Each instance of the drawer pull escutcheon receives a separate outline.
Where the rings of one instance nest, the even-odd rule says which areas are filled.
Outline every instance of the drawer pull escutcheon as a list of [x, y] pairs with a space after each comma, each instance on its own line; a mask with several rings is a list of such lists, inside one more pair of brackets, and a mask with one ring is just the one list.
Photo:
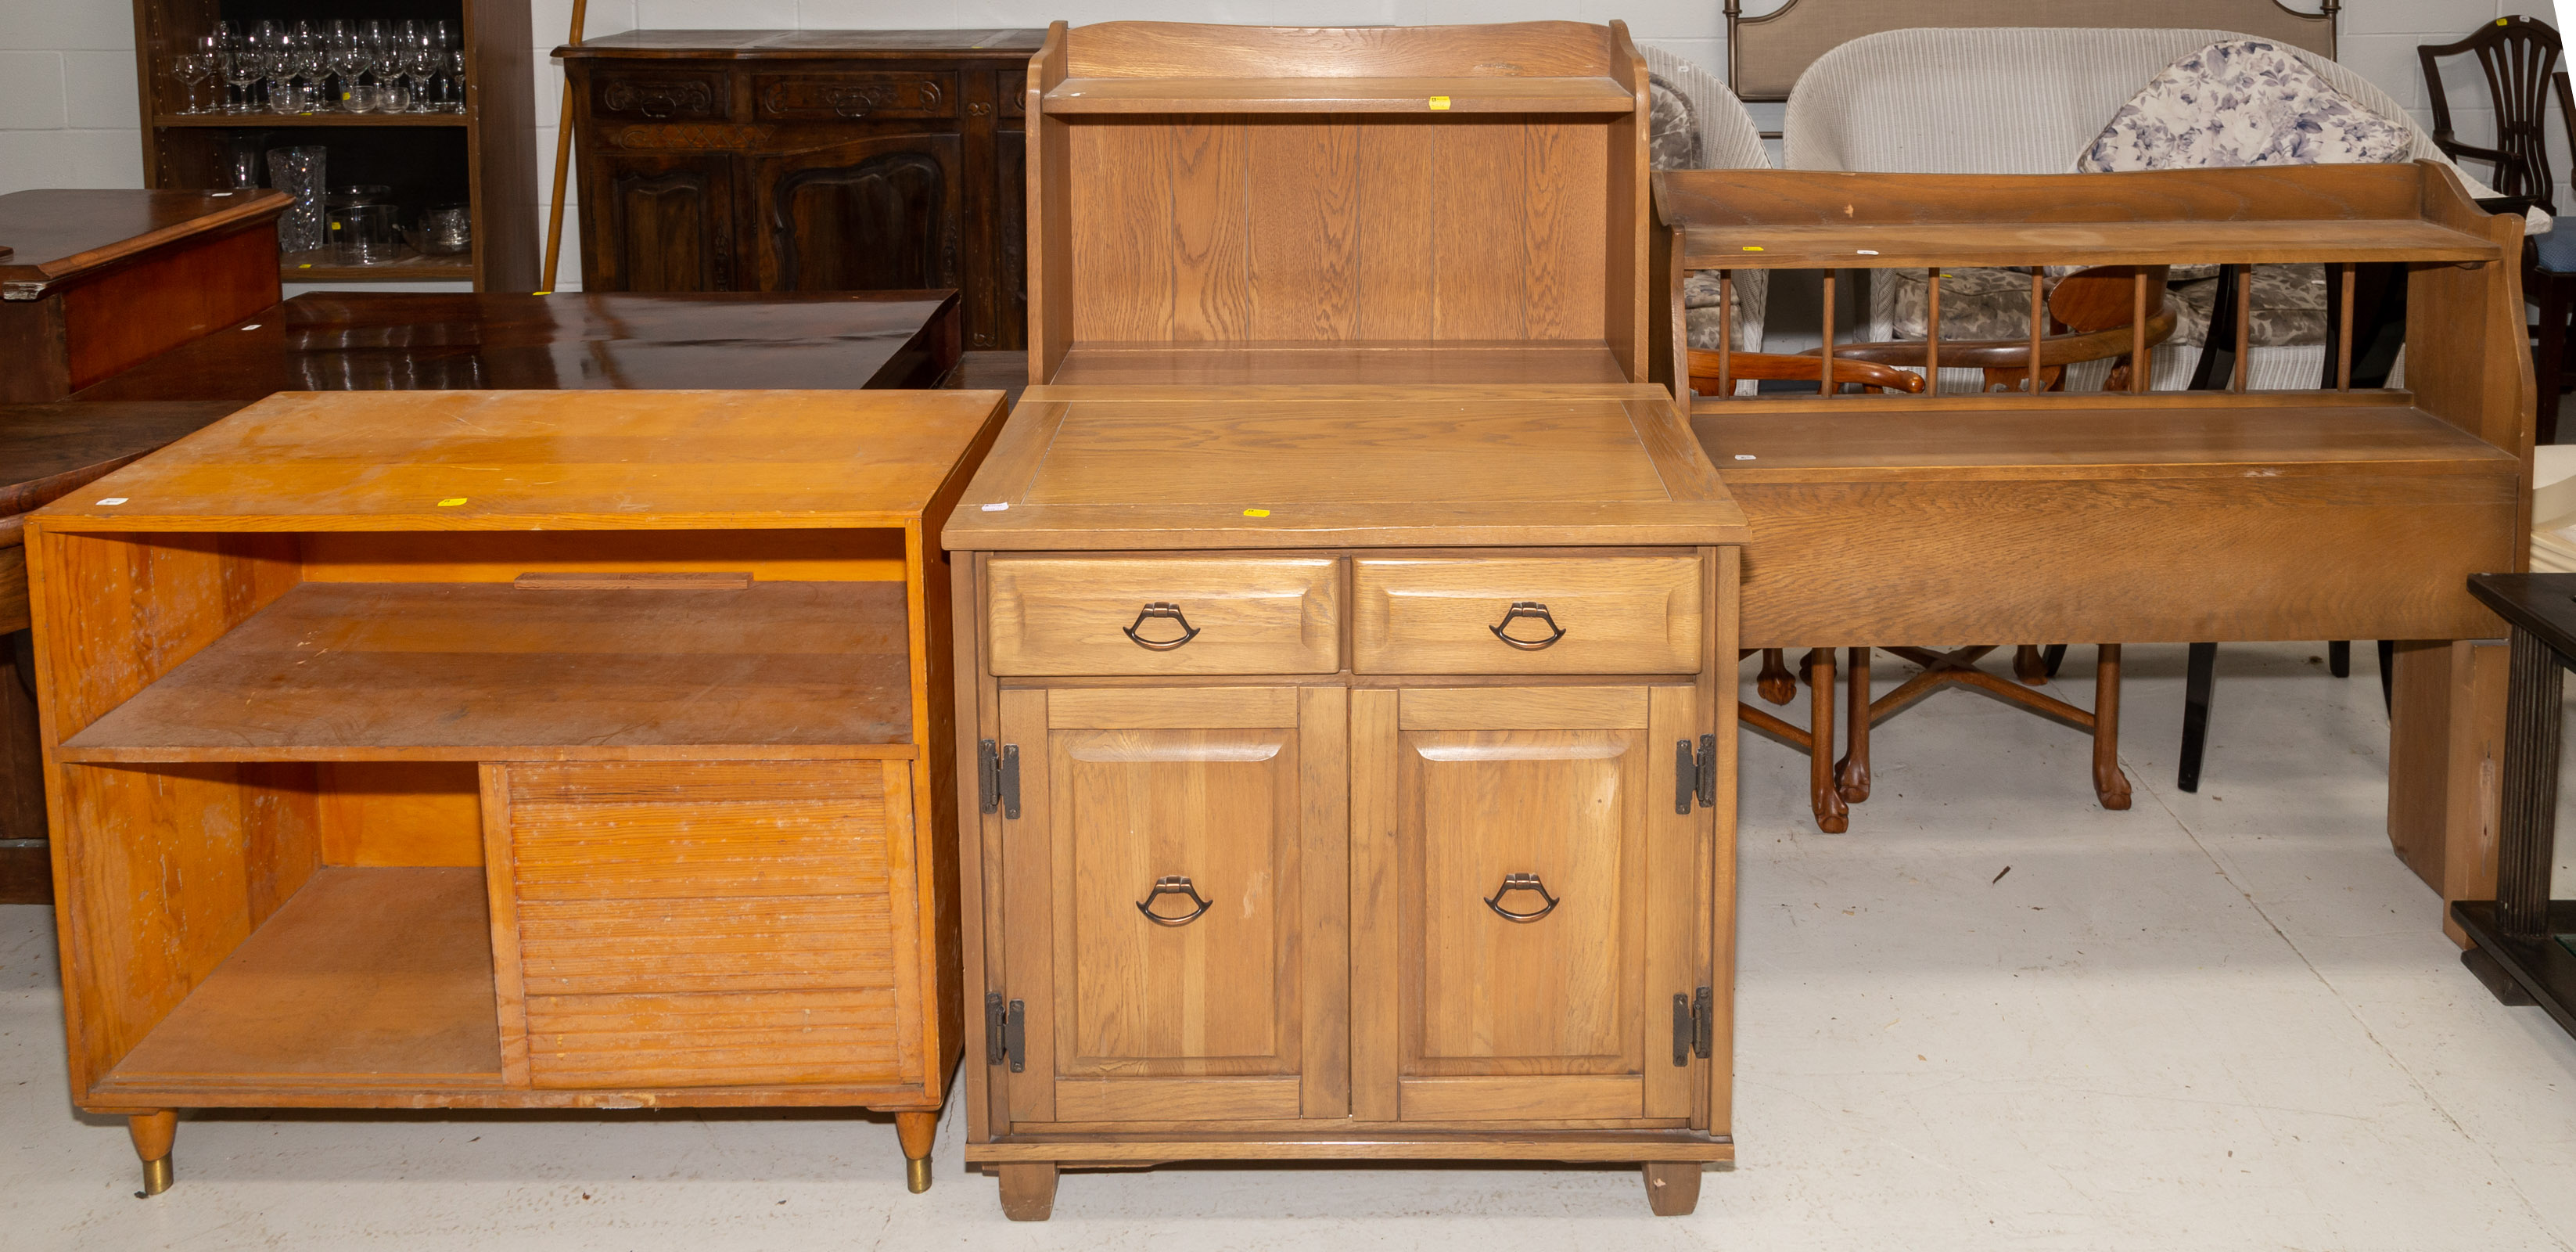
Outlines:
[[[1496, 638], [1514, 648], [1527, 651], [1542, 650], [1561, 640], [1567, 632], [1553, 620], [1546, 605], [1542, 602], [1516, 601], [1510, 605], [1501, 622], [1488, 628]], [[1507, 634], [1505, 629], [1514, 621], [1522, 618], [1534, 618], [1544, 623], [1553, 633], [1544, 639], [1534, 640], [1517, 639]]]
[[[1518, 923], [1532, 922], [1550, 914], [1560, 901], [1548, 893], [1539, 875], [1532, 873], [1509, 873], [1493, 897], [1484, 901], [1493, 912], [1506, 920]], [[1544, 906], [1532, 912], [1518, 913], [1503, 908], [1499, 902], [1503, 896], [1517, 890], [1535, 891], [1544, 902]]]
[[[1134, 904], [1149, 921], [1168, 927], [1176, 927], [1186, 925], [1198, 919], [1212, 906], [1212, 902], [1199, 896], [1188, 876], [1164, 876], [1157, 879], [1147, 898]], [[1168, 916], [1155, 913], [1150, 906], [1156, 899], [1165, 894], [1183, 894], [1197, 906], [1186, 915]]]
[[[1126, 636], [1139, 646], [1151, 650], [1168, 652], [1189, 643], [1201, 631], [1190, 626], [1178, 605], [1170, 602], [1149, 602], [1143, 606], [1134, 623], [1123, 629]], [[1168, 618], [1174, 620], [1183, 632], [1179, 637], [1167, 640], [1153, 640], [1142, 637], [1139, 632], [1147, 621], [1156, 618]]]

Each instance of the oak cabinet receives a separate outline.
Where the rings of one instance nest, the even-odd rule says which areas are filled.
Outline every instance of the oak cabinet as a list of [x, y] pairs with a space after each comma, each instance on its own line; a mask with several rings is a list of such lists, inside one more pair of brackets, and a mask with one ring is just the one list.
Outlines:
[[1001, 726], [1018, 758], [1018, 816], [1010, 821], [1003, 871], [1007, 896], [1028, 902], [1009, 940], [1006, 1024], [1024, 1043], [1009, 1061], [1008, 1100], [1014, 1119], [1037, 1123], [1338, 1117], [1346, 1111], [1337, 1033], [1344, 1015], [1339, 944], [1344, 830], [1337, 819], [1345, 694], [1337, 688], [1204, 687], [1011, 690], [1002, 697]]
[[890, 31], [630, 31], [564, 48], [581, 157], [581, 240], [584, 286], [593, 291], [825, 291], [959, 289], [968, 348], [1009, 350], [1026, 343], [1024, 79], [1041, 32], [1008, 30]]
[[1706, 814], [1696, 802], [1698, 698], [1690, 686], [1369, 689], [1353, 693], [1353, 742], [1356, 831], [1392, 831], [1392, 841], [1357, 838], [1352, 891], [1374, 903], [1352, 917], [1354, 1000], [1367, 1002], [1355, 1040], [1354, 1104], [1367, 1116], [1408, 1122], [1519, 1119], [1661, 1119], [1680, 1127], [1689, 1119], [1689, 1048], [1674, 1049], [1675, 998], [1689, 1008], [1706, 982], [1692, 966], [1692, 873]]

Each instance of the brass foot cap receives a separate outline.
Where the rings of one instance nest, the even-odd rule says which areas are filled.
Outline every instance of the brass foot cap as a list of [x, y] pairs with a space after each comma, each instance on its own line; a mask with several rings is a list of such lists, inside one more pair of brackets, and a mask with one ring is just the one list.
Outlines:
[[931, 1188], [931, 1164], [928, 1158], [911, 1159], [907, 1157], [907, 1184], [910, 1192], [916, 1194], [923, 1193]]
[[175, 1180], [175, 1175], [172, 1158], [166, 1157], [142, 1162], [144, 1190], [139, 1194], [143, 1197], [156, 1196], [168, 1190]]

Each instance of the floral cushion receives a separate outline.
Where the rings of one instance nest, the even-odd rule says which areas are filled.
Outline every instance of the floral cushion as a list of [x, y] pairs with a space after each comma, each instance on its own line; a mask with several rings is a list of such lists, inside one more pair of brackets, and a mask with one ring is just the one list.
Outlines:
[[[2021, 340], [2029, 335], [2029, 273], [2023, 269], [1959, 269], [1943, 271], [1941, 337], [1943, 341]], [[2254, 266], [2250, 347], [2318, 345], [2325, 341], [2325, 275], [2322, 265]], [[1922, 270], [1883, 270], [1876, 279], [1894, 284], [1890, 337], [1899, 340], [1922, 340], [1926, 331], [1928, 274]], [[2215, 278], [2174, 282], [2169, 290], [2181, 308], [2171, 343], [2191, 346], [2204, 342], [2216, 286]]]
[[[1716, 350], [1722, 346], [1720, 340], [1721, 316], [1720, 307], [1722, 287], [1716, 271], [1690, 271], [1685, 274], [1684, 299], [1687, 344], [1691, 349]], [[1737, 333], [1732, 343], [1739, 350], [1745, 350], [1741, 338], [1742, 319], [1733, 316], [1741, 301], [1741, 284], [1739, 284], [1734, 304], [1728, 306], [1727, 313]]]
[[2412, 140], [2406, 127], [2367, 110], [2336, 89], [2293, 54], [2268, 41], [2246, 39], [2216, 42], [2172, 64], [2122, 107], [2076, 163], [2080, 173], [2289, 164], [2385, 163], [2403, 160]]
[[1657, 170], [1701, 168], [1699, 126], [1688, 98], [1660, 77], [1650, 75], [1650, 168]]

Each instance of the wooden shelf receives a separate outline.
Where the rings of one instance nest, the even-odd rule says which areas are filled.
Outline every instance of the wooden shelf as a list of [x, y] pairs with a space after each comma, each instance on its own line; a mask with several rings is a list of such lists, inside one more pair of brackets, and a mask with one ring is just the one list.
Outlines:
[[502, 1065], [485, 880], [481, 868], [352, 868], [322, 867], [127, 1054], [101, 1085], [101, 1094], [256, 1086], [370, 1087], [500, 1086]]
[[155, 116], [153, 125], [166, 128], [252, 128], [267, 129], [305, 127], [467, 127], [470, 119], [463, 113], [303, 113], [299, 114], [247, 113], [177, 114], [166, 113]]
[[1891, 397], [1886, 404], [1820, 401], [1814, 397], [1767, 400], [1701, 400], [1694, 406], [1693, 427], [1730, 486], [1806, 482], [2044, 479], [2241, 478], [2257, 469], [2265, 480], [2366, 470], [2376, 474], [2512, 476], [2515, 457], [2413, 406], [2405, 391], [2364, 392], [2170, 393], [2140, 397], [2100, 394], [2000, 400], [1987, 396]]
[[1571, 113], [1626, 114], [1636, 108], [1635, 95], [1610, 77], [1175, 78], [1069, 77], [1043, 95], [1044, 110], [1051, 114], [1302, 113]]
[[907, 620], [902, 582], [760, 582], [745, 590], [520, 590], [507, 583], [301, 583], [64, 743], [62, 759], [91, 762], [721, 758], [913, 756]]
[[281, 254], [280, 279], [286, 282], [376, 282], [473, 281], [476, 272], [471, 253], [437, 256], [414, 252], [395, 262], [372, 265], [346, 265], [336, 262], [334, 250], [323, 249], [306, 252]]
[[2500, 259], [2499, 247], [2486, 239], [2425, 221], [2273, 220], [2265, 221], [2082, 223], [1953, 223], [1768, 226], [1694, 226], [1688, 231], [1682, 264], [1689, 269], [1779, 269], [2161, 264], [2186, 255], [2193, 263], [2394, 262], [2491, 262]]
[[1157, 342], [1077, 342], [1069, 348], [1054, 380], [1062, 385], [1162, 385], [1205, 386], [1315, 383], [1342, 385], [1422, 383], [1621, 383], [1627, 381], [1616, 356], [1602, 340], [1338, 340], [1334, 341], [1255, 341], [1186, 345]]

